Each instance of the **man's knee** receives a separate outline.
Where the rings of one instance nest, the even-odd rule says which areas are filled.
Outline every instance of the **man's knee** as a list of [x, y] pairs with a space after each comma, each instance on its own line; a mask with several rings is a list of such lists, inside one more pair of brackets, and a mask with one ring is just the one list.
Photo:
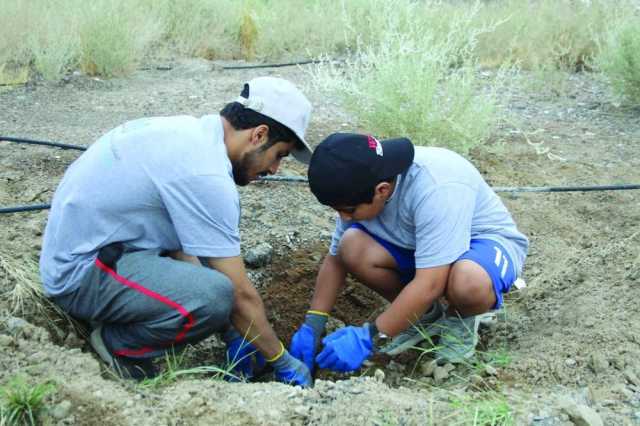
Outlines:
[[215, 329], [221, 329], [228, 324], [233, 305], [234, 291], [234, 287], [232, 282], [225, 274], [217, 273], [214, 282], [210, 282], [208, 286], [204, 289], [201, 311], [200, 315], [206, 318], [206, 322]]

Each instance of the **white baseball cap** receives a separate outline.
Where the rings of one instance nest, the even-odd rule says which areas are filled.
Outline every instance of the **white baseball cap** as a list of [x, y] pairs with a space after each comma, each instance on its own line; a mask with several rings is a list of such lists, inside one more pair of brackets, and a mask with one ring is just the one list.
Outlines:
[[248, 97], [240, 96], [235, 100], [244, 106], [268, 117], [287, 127], [296, 135], [299, 140], [291, 153], [297, 160], [305, 164], [309, 164], [312, 152], [304, 137], [308, 126], [312, 107], [309, 101], [297, 87], [287, 80], [274, 77], [259, 77], [248, 81]]

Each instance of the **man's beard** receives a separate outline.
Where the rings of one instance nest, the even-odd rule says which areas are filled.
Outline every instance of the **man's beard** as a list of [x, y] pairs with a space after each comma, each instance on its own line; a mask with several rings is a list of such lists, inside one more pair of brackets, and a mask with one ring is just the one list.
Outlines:
[[244, 186], [248, 185], [251, 181], [249, 174], [250, 170], [255, 168], [255, 164], [258, 162], [259, 156], [263, 149], [258, 149], [245, 155], [238, 161], [232, 161], [232, 170], [235, 183], [239, 186]]

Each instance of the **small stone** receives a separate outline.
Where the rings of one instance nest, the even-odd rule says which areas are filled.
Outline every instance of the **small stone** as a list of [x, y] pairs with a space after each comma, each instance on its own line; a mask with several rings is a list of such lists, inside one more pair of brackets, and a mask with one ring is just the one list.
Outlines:
[[471, 374], [473, 375], [469, 376], [469, 380], [474, 386], [478, 386], [482, 384], [484, 381], [484, 380], [480, 375], [476, 374]]
[[24, 331], [30, 324], [22, 318], [14, 317], [10, 317], [6, 322], [7, 328], [11, 334], [16, 335]]
[[434, 371], [437, 366], [437, 362], [434, 360], [430, 360], [432, 361], [428, 361], [421, 364], [421, 371], [424, 376], [427, 377], [433, 376]]
[[497, 376], [498, 372], [496, 368], [489, 364], [487, 364], [484, 369], [485, 373], [490, 376]]
[[567, 358], [565, 361], [565, 365], [567, 365], [569, 367], [573, 367], [577, 364], [576, 360], [575, 360], [571, 358]]
[[640, 380], [636, 374], [629, 368], [623, 372], [623, 373], [626, 380], [630, 383], [636, 386], [640, 386]]
[[11, 336], [6, 335], [2, 334], [4, 335], [0, 335], [0, 347], [4, 347], [9, 346], [13, 344], [14, 340]]
[[294, 412], [299, 415], [305, 417], [307, 416], [310, 410], [310, 408], [309, 406], [299, 405], [294, 408]]
[[578, 426], [603, 426], [602, 420], [599, 414], [591, 408], [585, 405], [579, 404], [565, 397], [559, 400], [560, 407], [569, 417], [574, 424]]
[[434, 371], [433, 374], [434, 380], [437, 384], [441, 383], [446, 380], [449, 376], [449, 372], [443, 367], [437, 366]]
[[244, 259], [247, 265], [252, 268], [256, 268], [260, 267], [265, 266], [271, 262], [273, 253], [273, 248], [270, 244], [266, 243], [262, 243], [248, 250], [245, 254]]
[[393, 360], [388, 363], [387, 368], [389, 371], [393, 371], [400, 372], [404, 371], [405, 366]]
[[603, 354], [599, 353], [593, 353], [589, 360], [589, 365], [592, 370], [595, 374], [600, 375], [604, 374], [608, 371], [610, 366], [608, 361]]
[[333, 317], [329, 317], [326, 324], [325, 328], [327, 335], [337, 330], [345, 327], [346, 325], [344, 322], [338, 319]]
[[376, 369], [374, 373], [374, 377], [377, 382], [382, 383], [383, 383], [385, 378], [385, 374], [383, 370], [379, 369]]
[[68, 417], [70, 413], [72, 406], [71, 401], [65, 400], [58, 404], [53, 407], [50, 412], [51, 416], [58, 420], [62, 420]]
[[69, 333], [65, 339], [64, 343], [66, 347], [73, 348], [80, 348], [84, 345], [84, 341], [79, 338], [75, 333], [71, 332], [72, 333]]

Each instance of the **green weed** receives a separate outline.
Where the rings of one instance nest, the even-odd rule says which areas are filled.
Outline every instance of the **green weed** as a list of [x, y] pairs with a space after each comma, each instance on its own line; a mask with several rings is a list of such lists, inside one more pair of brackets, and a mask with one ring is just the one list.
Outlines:
[[491, 392], [475, 395], [453, 396], [450, 403], [453, 408], [459, 411], [458, 424], [484, 426], [505, 426], [514, 424], [514, 414], [505, 397], [497, 393]]
[[48, 382], [35, 385], [30, 385], [22, 378], [16, 377], [6, 385], [0, 388], [1, 403], [0, 422], [9, 425], [36, 425], [38, 418], [45, 406], [44, 398], [55, 390], [55, 384]]
[[627, 20], [621, 25], [611, 31], [603, 42], [600, 56], [596, 60], [596, 62], [610, 81], [615, 92], [629, 101], [634, 104], [640, 104], [640, 18], [634, 17]]
[[186, 349], [177, 353], [172, 350], [165, 355], [165, 366], [163, 371], [155, 377], [150, 379], [145, 379], [139, 385], [144, 388], [155, 388], [168, 385], [174, 383], [180, 378], [190, 376], [206, 376], [213, 380], [220, 380], [226, 377], [230, 377], [240, 380], [232, 371], [236, 364], [232, 363], [228, 365], [221, 367], [213, 365], [209, 366], [186, 367], [186, 356], [188, 349]]

